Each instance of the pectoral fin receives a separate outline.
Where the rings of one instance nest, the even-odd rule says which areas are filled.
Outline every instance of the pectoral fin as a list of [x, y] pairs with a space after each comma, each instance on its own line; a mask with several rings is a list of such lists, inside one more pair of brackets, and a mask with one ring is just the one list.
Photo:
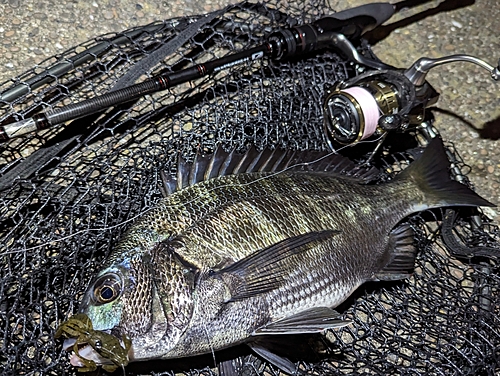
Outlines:
[[311, 232], [286, 239], [251, 255], [219, 271], [218, 274], [223, 277], [235, 279], [237, 281], [232, 283], [231, 301], [239, 300], [262, 294], [275, 289], [283, 285], [289, 276], [287, 262], [293, 256], [309, 250], [338, 233], [337, 231], [329, 230]]
[[303, 334], [320, 333], [328, 329], [332, 329], [342, 327], [351, 323], [348, 321], [339, 319], [339, 313], [332, 309], [325, 307], [316, 307], [292, 316], [284, 318], [280, 320], [264, 326], [255, 330], [253, 335], [273, 335], [296, 334]]

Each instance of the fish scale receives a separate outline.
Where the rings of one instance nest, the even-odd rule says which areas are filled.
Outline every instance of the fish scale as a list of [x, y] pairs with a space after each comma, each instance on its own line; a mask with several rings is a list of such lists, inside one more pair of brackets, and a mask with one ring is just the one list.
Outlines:
[[[351, 209], [342, 202], [353, 193], [347, 188], [339, 185], [337, 179], [322, 175], [315, 181], [308, 181], [303, 191], [290, 191], [289, 187], [298, 187], [304, 179], [300, 176], [284, 174], [266, 178], [273, 183], [271, 188], [265, 179], [255, 183], [257, 192], [239, 191], [239, 187], [253, 180], [263, 179], [264, 174], [247, 174], [241, 182], [238, 175], [233, 180], [234, 187], [225, 187], [232, 190], [232, 202], [222, 199], [216, 209], [212, 211], [206, 206], [199, 208], [195, 215], [195, 223], [177, 233], [193, 244], [210, 244], [215, 242], [219, 248], [210, 251], [220, 253], [233, 260], [237, 260], [260, 248], [268, 246], [287, 237], [310, 231], [338, 226], [331, 214]], [[363, 198], [378, 191], [371, 186], [362, 187], [362, 192], [355, 192]], [[181, 255], [191, 262], [198, 265], [203, 263], [195, 259], [198, 255], [184, 253]], [[334, 195], [330, 192], [336, 189], [345, 191]], [[205, 198], [202, 194], [198, 193], [201, 201]], [[208, 266], [215, 266], [218, 261], [214, 263], [208, 263]], [[226, 240], [235, 238], [236, 242]], [[371, 201], [365, 205], [374, 205]], [[238, 236], [241, 232], [246, 236]], [[344, 218], [344, 222], [351, 222]], [[240, 211], [240, 206], [244, 206]]]
[[[218, 246], [223, 246], [216, 251], [224, 253], [229, 257], [233, 256], [233, 261], [245, 256], [254, 250], [266, 247], [285, 238], [311, 231], [326, 229], [339, 226], [335, 221], [339, 220], [346, 223], [347, 227], [353, 224], [353, 219], [343, 214], [351, 208], [341, 204], [344, 198], [339, 195], [335, 197], [321, 200], [317, 197], [310, 198], [311, 202], [298, 199], [302, 204], [297, 206], [297, 196], [274, 195], [274, 197], [266, 197], [262, 200], [256, 200], [252, 203], [245, 202], [240, 205], [247, 205], [247, 214], [243, 210], [239, 212], [242, 219], [235, 217], [230, 225], [226, 222], [228, 209], [217, 213], [216, 218], [212, 216], [200, 221], [193, 231], [188, 230], [184, 232], [183, 236], [199, 243], [208, 244], [216, 242]], [[356, 213], [355, 218], [358, 224], [364, 220], [360, 213]], [[236, 242], [226, 241], [233, 238]], [[334, 215], [329, 213], [341, 212]], [[256, 210], [251, 210], [256, 206]], [[189, 256], [185, 256], [191, 260]]]
[[[358, 265], [356, 265], [356, 258], [342, 257], [338, 255], [327, 260], [318, 257], [318, 254], [325, 254], [324, 247], [330, 249], [337, 246], [334, 244], [326, 244], [319, 247], [324, 249], [321, 249], [316, 252], [310, 254], [308, 258], [309, 262], [303, 268], [291, 270], [289, 275], [290, 281], [287, 285], [271, 292], [266, 299], [269, 305], [272, 306], [273, 318], [276, 320], [290, 314], [290, 312], [297, 313], [302, 310], [317, 306], [326, 306], [331, 307], [336, 306], [342, 302], [351, 292], [367, 279], [367, 276], [363, 276]], [[308, 292], [305, 291], [303, 282], [307, 277], [311, 270], [317, 271], [316, 275], [308, 284]], [[378, 246], [374, 244], [374, 250]]]

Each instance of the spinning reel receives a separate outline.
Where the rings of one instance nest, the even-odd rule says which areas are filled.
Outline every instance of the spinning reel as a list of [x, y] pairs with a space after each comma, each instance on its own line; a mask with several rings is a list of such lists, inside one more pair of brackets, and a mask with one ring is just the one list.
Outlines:
[[343, 144], [352, 144], [375, 135], [379, 136], [393, 130], [403, 131], [412, 126], [417, 126], [422, 123], [424, 109], [436, 103], [439, 95], [425, 79], [427, 72], [436, 66], [454, 62], [463, 61], [474, 63], [488, 70], [494, 80], [500, 80], [500, 59], [498, 67], [494, 67], [480, 59], [467, 55], [453, 55], [437, 59], [425, 58], [420, 58], [409, 68], [403, 71], [389, 66], [380, 62], [368, 59], [358, 54], [354, 46], [345, 38], [336, 39], [334, 44], [358, 63], [376, 69], [346, 81], [338, 83], [327, 90], [323, 105], [325, 124], [325, 129], [331, 141]]

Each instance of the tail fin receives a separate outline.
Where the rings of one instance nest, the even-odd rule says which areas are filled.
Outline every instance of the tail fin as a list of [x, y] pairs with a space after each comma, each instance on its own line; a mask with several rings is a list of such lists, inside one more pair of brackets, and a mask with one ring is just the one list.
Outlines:
[[414, 182], [425, 195], [428, 207], [457, 206], [496, 206], [480, 196], [464, 185], [451, 179], [449, 172], [450, 164], [446, 154], [444, 146], [440, 138], [435, 138], [429, 144], [419, 159], [414, 162], [397, 177], [396, 180], [410, 180]]

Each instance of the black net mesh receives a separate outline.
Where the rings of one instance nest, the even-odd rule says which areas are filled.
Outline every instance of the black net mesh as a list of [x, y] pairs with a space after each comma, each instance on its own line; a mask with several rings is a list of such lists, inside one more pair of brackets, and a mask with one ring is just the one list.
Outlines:
[[[76, 310], [84, 289], [125, 229], [161, 197], [160, 171], [174, 169], [175, 151], [180, 149], [187, 160], [199, 149], [212, 151], [216, 142], [228, 149], [252, 146], [326, 150], [321, 103], [325, 87], [356, 74], [351, 64], [333, 52], [323, 51], [288, 62], [258, 61], [224, 70], [211, 77], [197, 80], [67, 124], [0, 144], [0, 276], [0, 367], [6, 375], [76, 374], [54, 334], [55, 328]], [[412, 218], [420, 251], [413, 277], [405, 281], [366, 284], [339, 308], [354, 324], [327, 335], [328, 350], [323, 361], [301, 363], [301, 368], [311, 374], [449, 374], [494, 375], [500, 369], [499, 275], [496, 259], [451, 255], [446, 243], [461, 248], [483, 249], [498, 246], [499, 230], [477, 211], [462, 211], [446, 233], [449, 240], [444, 244], [441, 234], [444, 211], [429, 211]], [[268, 6], [245, 4], [231, 6], [208, 18], [192, 17], [169, 20], [93, 39], [43, 63], [0, 86], [0, 124], [6, 124], [26, 118], [46, 108], [55, 108], [119, 88], [153, 75], [171, 72], [259, 44], [270, 30], [312, 21], [333, 11], [321, 2], [305, 2], [296, 7], [282, 1]], [[389, 176], [406, 165], [412, 156], [406, 151], [418, 146], [418, 133], [389, 136], [376, 163]], [[150, 366], [128, 366], [125, 374], [172, 374], [178, 370], [192, 374], [213, 375], [210, 360], [198, 370], [188, 371], [191, 363], [179, 361]], [[247, 374], [279, 374], [278, 370], [253, 356], [246, 357], [242, 367]], [[364, 161], [374, 145], [362, 145], [347, 152], [357, 162]]]

